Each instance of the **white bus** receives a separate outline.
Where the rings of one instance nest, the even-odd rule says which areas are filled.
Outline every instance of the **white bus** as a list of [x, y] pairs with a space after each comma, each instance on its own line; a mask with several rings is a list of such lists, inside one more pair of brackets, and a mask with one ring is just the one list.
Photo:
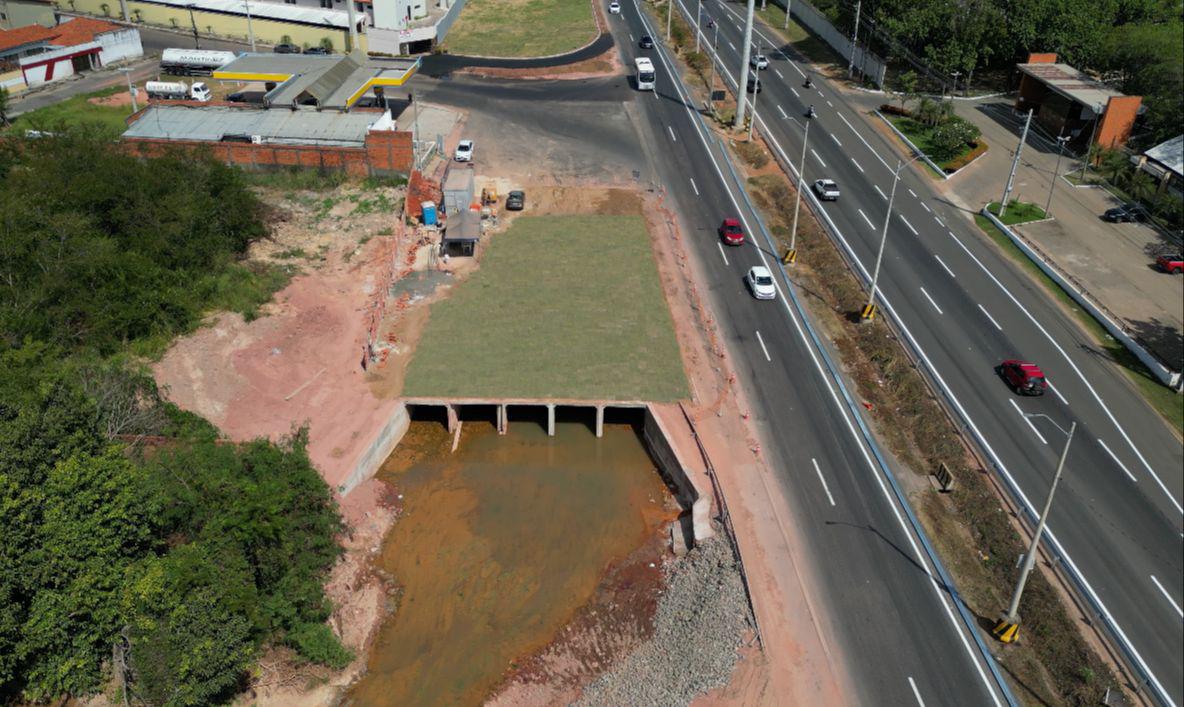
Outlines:
[[652, 61], [646, 57], [637, 57], [635, 61], [637, 86], [638, 90], [654, 90], [656, 76], [654, 67]]

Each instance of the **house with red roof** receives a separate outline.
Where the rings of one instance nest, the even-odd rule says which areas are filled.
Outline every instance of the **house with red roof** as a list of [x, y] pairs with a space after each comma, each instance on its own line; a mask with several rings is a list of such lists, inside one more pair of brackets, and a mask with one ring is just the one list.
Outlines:
[[83, 71], [100, 68], [120, 61], [143, 56], [143, 49], [138, 30], [93, 18], [79, 17], [65, 19], [55, 27], [48, 28], [38, 25], [29, 25], [9, 30], [0, 30], [0, 64], [19, 69], [24, 83], [30, 87], [61, 79]]

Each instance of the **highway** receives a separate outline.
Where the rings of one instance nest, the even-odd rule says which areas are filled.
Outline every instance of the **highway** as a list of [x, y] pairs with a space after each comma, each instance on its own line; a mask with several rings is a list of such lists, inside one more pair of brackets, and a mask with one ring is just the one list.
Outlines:
[[[1130, 642], [1155, 687], [1177, 705], [1184, 690], [1184, 612], [1184, 516], [1181, 505], [1184, 452], [1179, 441], [1118, 370], [1042, 290], [992, 246], [962, 209], [942, 199], [919, 162], [901, 170], [879, 284], [880, 305], [892, 314], [967, 427], [1005, 480], [1019, 490], [1029, 510], [1042, 505], [1071, 421], [1078, 425], [1047, 531], [1115, 628]], [[772, 36], [758, 24], [753, 39], [770, 59], [756, 103], [758, 126], [782, 156], [796, 164], [802, 147], [806, 107], [815, 106], [805, 167], [807, 183], [824, 176], [838, 181], [842, 198], [821, 206], [821, 211], [867, 273], [872, 267], [898, 160], [906, 160], [866, 122], [877, 118], [860, 114], [821, 75], [813, 75], [814, 89], [803, 86], [809, 66], [778, 50]], [[733, 89], [740, 75], [744, 6], [703, 0], [704, 13], [716, 19], [719, 29], [718, 56]], [[1042, 398], [1020, 398], [995, 375], [994, 368], [1006, 357], [1036, 361], [1046, 373], [1053, 390]], [[770, 354], [802, 368], [800, 354], [765, 335]], [[733, 209], [729, 200], [703, 196], [703, 208], [715, 207], [707, 221], [720, 219]], [[625, 4], [627, 31], [636, 33], [633, 4]], [[800, 394], [803, 382], [799, 373], [785, 383]]]

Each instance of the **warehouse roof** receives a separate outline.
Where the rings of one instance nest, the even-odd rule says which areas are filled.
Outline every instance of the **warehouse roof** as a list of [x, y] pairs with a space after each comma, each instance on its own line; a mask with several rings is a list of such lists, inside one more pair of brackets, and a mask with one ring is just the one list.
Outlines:
[[[348, 29], [349, 23], [347, 11], [308, 7], [270, 2], [250, 3], [250, 16], [257, 19], [262, 18], [340, 29]], [[245, 17], [247, 8], [243, 0], [140, 0], [149, 4], [162, 5], [184, 9], [191, 5], [198, 10]]]
[[385, 114], [324, 112], [309, 109], [285, 110], [216, 106], [152, 105], [123, 133], [124, 138], [134, 138], [220, 142], [226, 138], [247, 140], [256, 135], [263, 143], [363, 147], [368, 132], [375, 123], [388, 119]]
[[1124, 94], [1091, 77], [1069, 65], [1060, 63], [1029, 63], [1016, 65], [1020, 71], [1042, 83], [1052, 90], [1076, 102], [1091, 108], [1099, 107], [1104, 108], [1111, 97], [1123, 96]]
[[419, 60], [384, 61], [382, 65], [370, 63], [362, 52], [356, 52], [348, 56], [324, 55], [245, 54], [214, 72], [213, 78], [221, 80], [270, 81], [279, 84], [263, 98], [266, 104], [287, 106], [295, 104], [312, 103], [323, 108], [347, 109], [373, 86], [400, 86], [410, 78], [419, 66]]

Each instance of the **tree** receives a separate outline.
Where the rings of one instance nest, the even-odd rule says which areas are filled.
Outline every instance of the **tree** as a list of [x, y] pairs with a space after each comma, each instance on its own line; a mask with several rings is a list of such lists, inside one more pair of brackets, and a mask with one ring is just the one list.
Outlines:
[[962, 120], [949, 120], [937, 126], [930, 139], [931, 149], [931, 157], [938, 160], [948, 160], [958, 155], [971, 142], [977, 139], [980, 133], [976, 126]]
[[10, 109], [10, 94], [7, 88], [0, 86], [0, 128], [4, 128], [10, 125], [9, 111]]
[[899, 90], [897, 95], [901, 102], [901, 109], [904, 110], [907, 101], [915, 99], [918, 95], [917, 91], [918, 83], [918, 76], [914, 71], [910, 70], [900, 75], [898, 79]]

